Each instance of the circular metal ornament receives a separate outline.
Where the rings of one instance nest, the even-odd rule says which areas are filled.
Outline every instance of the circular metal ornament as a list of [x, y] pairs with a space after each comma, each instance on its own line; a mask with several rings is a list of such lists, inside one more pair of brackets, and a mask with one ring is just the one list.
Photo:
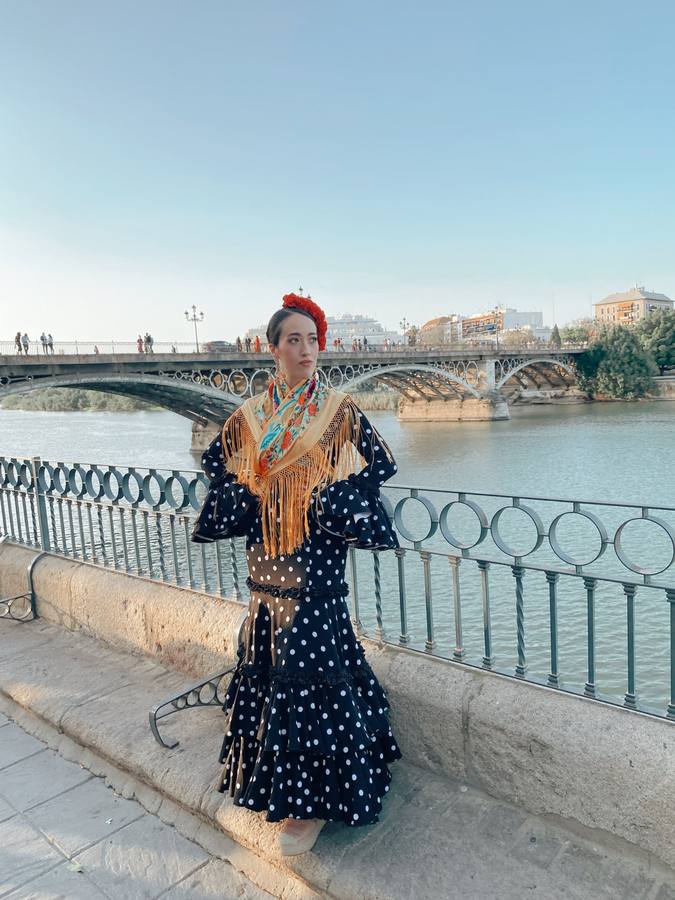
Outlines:
[[52, 474], [53, 487], [60, 496], [67, 496], [70, 492], [68, 471], [64, 463], [58, 463], [54, 468]]
[[122, 486], [124, 499], [133, 505], [136, 505], [144, 500], [143, 490], [143, 478], [135, 471], [129, 471], [122, 477]]
[[[516, 558], [522, 558], [531, 554], [537, 550], [541, 545], [544, 537], [546, 533], [541, 519], [537, 513], [529, 507], [522, 505], [516, 506], [506, 506], [499, 509], [492, 518], [490, 525], [490, 531], [495, 545], [507, 555]], [[522, 511], [534, 524], [537, 530], [537, 537], [535, 543], [529, 550], [520, 552], [516, 549], [511, 547], [503, 538], [499, 530], [499, 522], [503, 513], [515, 509]]]
[[19, 477], [16, 463], [10, 460], [6, 465], [6, 479], [9, 486], [13, 488], [17, 487], [19, 481]]
[[[261, 369], [259, 368], [254, 371], [250, 378], [250, 385], [251, 395], [254, 396], [265, 391], [269, 384], [271, 377], [271, 369]], [[261, 385], [258, 388], [257, 385]]]
[[[104, 481], [104, 474], [97, 466], [92, 465], [86, 473], [85, 478], [85, 484], [89, 497], [96, 501], [100, 500], [105, 494]], [[98, 485], [95, 484], [94, 480], [95, 476], [98, 482]]]
[[103, 486], [106, 498], [114, 502], [119, 501], [124, 495], [122, 474], [114, 468], [111, 468], [103, 474]]
[[[187, 481], [181, 474], [172, 474], [166, 480], [164, 487], [166, 503], [172, 508], [180, 510], [189, 504], [189, 486]], [[178, 485], [181, 493], [180, 502], [176, 499], [174, 492], [174, 485]]]
[[42, 462], [37, 471], [37, 480], [39, 490], [47, 494], [51, 494], [55, 487], [54, 478], [54, 468], [47, 462]]
[[[562, 513], [553, 520], [549, 528], [549, 543], [555, 554], [561, 559], [571, 565], [576, 566], [587, 566], [598, 560], [604, 554], [608, 541], [608, 535], [602, 522], [597, 516], [590, 512], [584, 511], [574, 511], [570, 510]], [[562, 549], [557, 533], [558, 527], [562, 519], [566, 516], [575, 516], [579, 516], [590, 521], [597, 531], [601, 542], [599, 551], [593, 557], [584, 560], [576, 558]]]
[[340, 368], [336, 366], [331, 366], [328, 373], [328, 381], [333, 388], [337, 388], [341, 386], [344, 379], [343, 374]]
[[[670, 567], [675, 559], [675, 534], [669, 524], [659, 518], [651, 516], [632, 517], [620, 525], [615, 533], [614, 542], [615, 551], [617, 556], [624, 566], [633, 572], [645, 576], [658, 575]], [[667, 564], [661, 568], [650, 568], [637, 565], [632, 561], [623, 548], [622, 543], [622, 538], [623, 532], [627, 525], [635, 521], [646, 521], [651, 522], [664, 530], [671, 543], [671, 553], [670, 558]]]
[[[476, 546], [481, 543], [489, 532], [489, 523], [486, 515], [482, 508], [475, 502], [468, 500], [456, 500], [449, 503], [444, 506], [440, 514], [439, 521], [441, 532], [446, 542], [461, 550], [468, 550]], [[480, 528], [480, 532], [478, 538], [473, 542], [463, 542], [458, 539], [450, 529], [448, 525], [448, 516], [453, 506], [464, 506], [471, 510], [475, 515], [478, 521]]]
[[188, 487], [188, 496], [190, 504], [193, 508], [198, 510], [201, 509], [202, 503], [203, 502], [199, 497], [197, 491], [199, 485], [203, 485], [208, 492], [210, 481], [203, 473], [199, 473], [190, 483]]
[[19, 467], [19, 481], [22, 486], [28, 490], [30, 490], [33, 486], [33, 476], [31, 468], [28, 463], [22, 463]]
[[[407, 496], [398, 501], [394, 510], [394, 523], [399, 534], [407, 540], [415, 544], [424, 542], [434, 535], [438, 526], [438, 515], [434, 506], [430, 500], [424, 496], [416, 496], [418, 497]], [[403, 509], [406, 503], [413, 501], [421, 504], [426, 510], [430, 519], [428, 531], [423, 537], [415, 537], [407, 528], [403, 522]]]
[[153, 507], [160, 507], [165, 501], [165, 479], [156, 472], [152, 471], [143, 478], [143, 495], [146, 502]]
[[79, 463], [73, 465], [68, 472], [68, 483], [70, 490], [77, 500], [84, 498], [87, 492], [86, 481], [86, 473], [83, 467]]
[[[241, 370], [234, 370], [227, 376], [227, 385], [229, 392], [236, 396], [241, 397], [245, 396], [249, 389], [249, 379], [245, 372]], [[243, 389], [237, 389], [235, 386], [235, 379], [242, 383], [243, 383]]]

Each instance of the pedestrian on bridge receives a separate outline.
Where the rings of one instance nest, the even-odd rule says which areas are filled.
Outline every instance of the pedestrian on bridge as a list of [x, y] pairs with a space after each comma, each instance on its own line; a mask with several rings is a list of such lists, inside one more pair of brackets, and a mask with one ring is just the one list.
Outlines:
[[144, 341], [143, 337], [139, 334], [136, 342], [137, 344], [137, 352], [139, 353], [143, 353], [144, 351]]
[[40, 341], [42, 346], [43, 354], [46, 355], [47, 353], [47, 339], [46, 335], [43, 330], [40, 337]]
[[387, 764], [402, 756], [388, 721], [388, 698], [370, 666], [351, 625], [344, 574], [348, 547], [383, 550], [399, 547], [380, 497], [380, 487], [397, 469], [388, 446], [349, 395], [335, 390], [317, 375], [318, 352], [325, 349], [326, 320], [323, 311], [311, 299], [289, 293], [269, 323], [266, 336], [277, 368], [266, 392], [249, 398], [230, 416], [201, 459], [211, 483], [191, 535], [197, 544], [238, 536], [245, 537], [251, 596], [235, 669], [224, 697], [225, 733], [219, 760], [224, 766], [218, 788], [246, 810], [265, 811], [267, 822], [285, 821], [278, 840], [281, 854], [294, 855], [310, 850], [327, 820], [358, 826], [377, 823], [392, 776]]
[[256, 335], [255, 339], [254, 348], [255, 353], [260, 353], [261, 351], [261, 343], [259, 335]]
[[28, 335], [24, 332], [23, 337], [22, 335], [21, 341], [25, 355], [28, 355], [29, 351], [29, 347], [30, 341]]
[[54, 346], [53, 337], [51, 333], [47, 333], [47, 344], [49, 351], [49, 352], [52, 356], [54, 353]]
[[20, 355], [22, 354], [22, 350], [21, 333], [22, 332], [18, 331], [15, 336], [15, 344], [17, 353]]
[[236, 348], [237, 352], [242, 352], [242, 343], [241, 338], [237, 335], [236, 342]]

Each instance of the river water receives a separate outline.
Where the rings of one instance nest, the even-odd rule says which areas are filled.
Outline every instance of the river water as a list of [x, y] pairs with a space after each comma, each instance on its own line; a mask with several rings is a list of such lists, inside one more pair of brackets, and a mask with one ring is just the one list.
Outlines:
[[[675, 508], [675, 484], [672, 461], [675, 444], [675, 402], [657, 402], [581, 404], [514, 408], [510, 421], [479, 423], [402, 423], [390, 412], [366, 413], [389, 443], [400, 469], [393, 483], [456, 492], [576, 499]], [[190, 451], [191, 422], [168, 412], [33, 412], [0, 409], [0, 456], [38, 456], [55, 461], [197, 470], [200, 457]], [[669, 633], [667, 604], [663, 589], [639, 587], [635, 605], [637, 694], [642, 702], [662, 712], [668, 700]], [[626, 600], [621, 584], [599, 586], [596, 601], [596, 682], [601, 695], [620, 701], [627, 687]], [[580, 689], [586, 679], [586, 594], [581, 578], [561, 576], [559, 586], [560, 673], [566, 687]], [[544, 679], [549, 669], [548, 586], [543, 572], [527, 572], [523, 583], [528, 676]], [[515, 583], [511, 566], [491, 566], [490, 587], [495, 666], [509, 671], [516, 664]], [[467, 660], [479, 663], [484, 651], [480, 576], [475, 562], [461, 561], [463, 640]], [[452, 584], [447, 557], [433, 558], [431, 572], [436, 650], [450, 656], [455, 642]], [[632, 560], [661, 568], [672, 547], [662, 530], [643, 522], [627, 526], [624, 548]], [[423, 650], [427, 626], [421, 561], [416, 553], [406, 558], [410, 647]], [[390, 553], [381, 555], [384, 627], [388, 639], [397, 640], [400, 628], [396, 557]], [[368, 630], [375, 626], [372, 598], [372, 554], [358, 553], [362, 621]], [[505, 516], [503, 534], [513, 544], [527, 546], [531, 521]], [[599, 541], [596, 530], [567, 534], [566, 550], [582, 556]], [[464, 529], [463, 539], [478, 527], [472, 512], [456, 507], [447, 522], [455, 533]], [[617, 523], [641, 512], [592, 507], [603, 519], [612, 540]], [[423, 509], [403, 514], [406, 527], [423, 529], [429, 517]], [[475, 497], [489, 516], [510, 502]], [[546, 504], [533, 503], [548, 526], [551, 516], [572, 509], [567, 505], [554, 506], [546, 521]], [[429, 545], [442, 553], [458, 553], [437, 535]], [[438, 511], [454, 496], [430, 495]], [[675, 587], [673, 566], [658, 579]], [[387, 491], [394, 504], [405, 491]], [[668, 512], [657, 514], [675, 525]], [[615, 576], [618, 570], [608, 565], [607, 573]]]

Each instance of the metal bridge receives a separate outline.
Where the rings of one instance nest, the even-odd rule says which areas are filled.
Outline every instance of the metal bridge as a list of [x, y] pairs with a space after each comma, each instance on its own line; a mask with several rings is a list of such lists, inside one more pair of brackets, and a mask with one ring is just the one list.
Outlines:
[[[121, 354], [28, 356], [0, 356], [0, 398], [46, 388], [66, 387], [94, 390], [137, 398], [182, 415], [201, 425], [220, 424], [243, 400], [265, 388], [273, 367], [271, 355], [264, 353]], [[506, 398], [520, 388], [544, 390], [569, 388], [575, 383], [574, 357], [584, 350], [575, 348], [560, 351], [539, 349], [522, 352], [473, 352], [464, 350], [400, 350], [385, 352], [323, 352], [319, 358], [319, 376], [338, 389], [349, 392], [370, 382], [383, 384], [395, 390], [409, 402]]]

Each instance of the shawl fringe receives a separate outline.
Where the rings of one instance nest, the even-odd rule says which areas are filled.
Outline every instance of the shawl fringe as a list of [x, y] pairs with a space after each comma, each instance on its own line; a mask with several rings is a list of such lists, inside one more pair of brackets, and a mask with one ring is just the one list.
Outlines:
[[274, 557], [292, 553], [303, 544], [309, 535], [309, 508], [316, 495], [322, 509], [319, 493], [326, 486], [361, 470], [366, 460], [358, 450], [360, 429], [358, 409], [352, 398], [346, 395], [339, 405], [327, 428], [315, 444], [293, 462], [263, 476], [257, 471], [257, 442], [241, 409], [236, 410], [225, 423], [222, 430], [222, 445], [226, 468], [259, 499], [265, 552]]

